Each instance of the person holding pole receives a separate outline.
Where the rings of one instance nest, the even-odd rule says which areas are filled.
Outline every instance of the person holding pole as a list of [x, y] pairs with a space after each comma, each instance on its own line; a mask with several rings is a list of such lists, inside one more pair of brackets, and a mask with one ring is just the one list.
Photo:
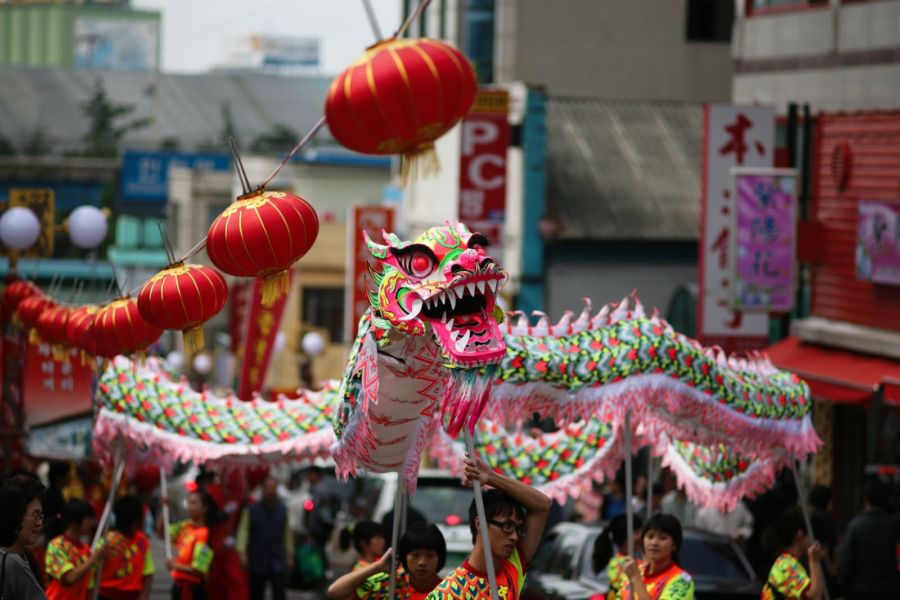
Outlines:
[[88, 589], [93, 587], [94, 566], [106, 555], [106, 549], [102, 547], [92, 552], [90, 546], [83, 541], [81, 537], [91, 535], [97, 524], [92, 506], [86, 501], [73, 499], [66, 503], [61, 516], [61, 522], [64, 532], [49, 542], [45, 557], [45, 570], [50, 581], [45, 592], [48, 600], [84, 600], [88, 595]]
[[[770, 547], [776, 546], [780, 552], [769, 572], [761, 596], [762, 600], [790, 599], [805, 600], [822, 600], [824, 593], [824, 583], [820, 565], [825, 553], [821, 545], [811, 539], [802, 513], [797, 507], [782, 514], [766, 532], [765, 539]], [[810, 568], [809, 574], [800, 562], [804, 554], [808, 555]]]
[[675, 516], [664, 514], [657, 514], [646, 521], [641, 530], [641, 542], [643, 553], [643, 561], [640, 565], [631, 557], [624, 558], [622, 568], [628, 578], [623, 597], [627, 600], [692, 600], [694, 596], [694, 583], [690, 575], [679, 566], [679, 552], [682, 544], [683, 536], [681, 525]]
[[166, 559], [166, 567], [170, 569], [173, 580], [172, 600], [207, 600], [205, 581], [214, 554], [208, 545], [209, 533], [208, 524], [213, 521], [218, 509], [208, 492], [198, 489], [189, 494], [186, 501], [188, 519], [172, 524], [169, 535], [175, 547], [175, 557]]
[[446, 543], [437, 525], [421, 525], [405, 532], [400, 538], [396, 549], [392, 548], [379, 558], [370, 564], [354, 570], [336, 580], [328, 589], [328, 597], [334, 600], [348, 600], [355, 597], [361, 600], [385, 600], [389, 597], [391, 558], [392, 552], [397, 552], [401, 565], [396, 571], [395, 586], [395, 597], [404, 600], [423, 600], [442, 580], [437, 574], [444, 565], [446, 558]]
[[427, 600], [486, 600], [491, 597], [486, 570], [485, 545], [492, 556], [500, 600], [517, 600], [523, 585], [527, 567], [540, 542], [552, 501], [542, 493], [517, 480], [495, 473], [484, 461], [470, 457], [464, 458], [464, 481], [468, 484], [476, 483], [493, 488], [483, 493], [483, 501], [489, 539], [485, 540], [481, 534], [475, 499], [471, 504], [469, 511], [469, 523], [474, 546], [467, 560], [446, 578], [427, 596]]
[[149, 541], [142, 530], [143, 520], [143, 504], [137, 496], [129, 495], [116, 500], [113, 510], [115, 521], [114, 528], [105, 536], [105, 544], [108, 551], [101, 571], [99, 596], [101, 600], [148, 600], [154, 569], [154, 565]]

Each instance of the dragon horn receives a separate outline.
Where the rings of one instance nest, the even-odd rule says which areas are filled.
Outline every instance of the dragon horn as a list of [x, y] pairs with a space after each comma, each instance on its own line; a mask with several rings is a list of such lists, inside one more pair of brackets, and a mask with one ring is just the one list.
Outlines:
[[[377, 243], [372, 240], [366, 231], [363, 231], [364, 238], [371, 254], [376, 258], [383, 259], [387, 257], [389, 246]], [[382, 235], [386, 235], [384, 231]]]

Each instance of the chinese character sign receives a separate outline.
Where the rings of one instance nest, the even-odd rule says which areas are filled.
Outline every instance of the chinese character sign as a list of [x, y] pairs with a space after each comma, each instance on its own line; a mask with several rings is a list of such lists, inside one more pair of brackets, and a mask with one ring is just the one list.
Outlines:
[[492, 244], [500, 242], [499, 238], [505, 216], [507, 183], [507, 152], [509, 144], [508, 92], [504, 90], [480, 90], [477, 95], [472, 110], [462, 121], [461, 128], [460, 182], [458, 218], [472, 230], [487, 235]]
[[345, 341], [352, 341], [356, 335], [358, 321], [369, 307], [368, 291], [369, 265], [375, 265], [363, 237], [364, 230], [374, 242], [383, 243], [381, 231], [394, 232], [394, 211], [393, 207], [372, 205], [371, 206], [359, 205], [351, 208], [347, 223], [348, 247], [346, 274], [345, 330]]
[[[266, 307], [261, 304], [263, 279], [255, 278], [246, 325], [246, 334], [241, 355], [238, 359], [241, 365], [241, 371], [238, 385], [237, 396], [242, 400], [251, 400], [254, 393], [261, 392], [266, 376], [281, 318], [289, 295], [283, 295], [270, 306]], [[288, 272], [293, 278], [293, 270]]]
[[735, 226], [735, 309], [745, 311], [788, 312], [794, 307], [795, 262], [796, 174], [791, 171], [778, 174], [761, 174], [739, 173], [735, 175], [736, 198]]
[[731, 169], [735, 167], [772, 167], [774, 158], [775, 116], [773, 108], [711, 104], [704, 107], [704, 136], [702, 168], [702, 210], [697, 332], [697, 337], [706, 344], [717, 344], [730, 351], [758, 348], [766, 345], [768, 333], [768, 315], [760, 313], [745, 313], [734, 308], [735, 271], [734, 242], [734, 214], [736, 207]]
[[23, 398], [26, 423], [29, 427], [91, 412], [91, 382], [92, 372], [90, 367], [83, 365], [78, 350], [68, 349], [66, 361], [56, 361], [49, 345], [45, 343], [37, 344], [27, 343], [23, 382]]
[[883, 284], [900, 285], [900, 202], [891, 202], [872, 200], [860, 200], [858, 211], [857, 241], [855, 252], [856, 273], [858, 279]]

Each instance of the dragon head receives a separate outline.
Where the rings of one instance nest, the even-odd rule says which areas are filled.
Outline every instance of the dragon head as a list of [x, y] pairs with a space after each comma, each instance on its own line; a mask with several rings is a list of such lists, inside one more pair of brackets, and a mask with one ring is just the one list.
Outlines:
[[494, 314], [497, 293], [509, 276], [486, 252], [487, 239], [483, 235], [470, 232], [464, 224], [431, 227], [411, 242], [401, 240], [394, 234], [383, 232], [385, 244], [379, 244], [365, 237], [369, 250], [381, 265], [381, 272], [372, 272], [377, 289], [370, 293], [370, 302], [376, 316], [400, 333], [418, 336], [427, 335], [429, 328], [449, 365], [461, 367], [478, 367], [498, 362], [505, 355], [506, 347]]

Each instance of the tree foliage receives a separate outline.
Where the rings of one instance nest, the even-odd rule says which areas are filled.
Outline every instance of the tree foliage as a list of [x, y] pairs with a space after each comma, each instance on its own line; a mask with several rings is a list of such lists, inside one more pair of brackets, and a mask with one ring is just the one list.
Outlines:
[[83, 154], [87, 156], [98, 157], [117, 157], [119, 145], [122, 139], [128, 132], [146, 127], [153, 121], [150, 117], [128, 119], [135, 110], [135, 106], [127, 104], [115, 104], [108, 96], [102, 81], [99, 77], [95, 83], [94, 92], [89, 100], [81, 104], [81, 108], [89, 122], [89, 128], [83, 139], [85, 144]]

